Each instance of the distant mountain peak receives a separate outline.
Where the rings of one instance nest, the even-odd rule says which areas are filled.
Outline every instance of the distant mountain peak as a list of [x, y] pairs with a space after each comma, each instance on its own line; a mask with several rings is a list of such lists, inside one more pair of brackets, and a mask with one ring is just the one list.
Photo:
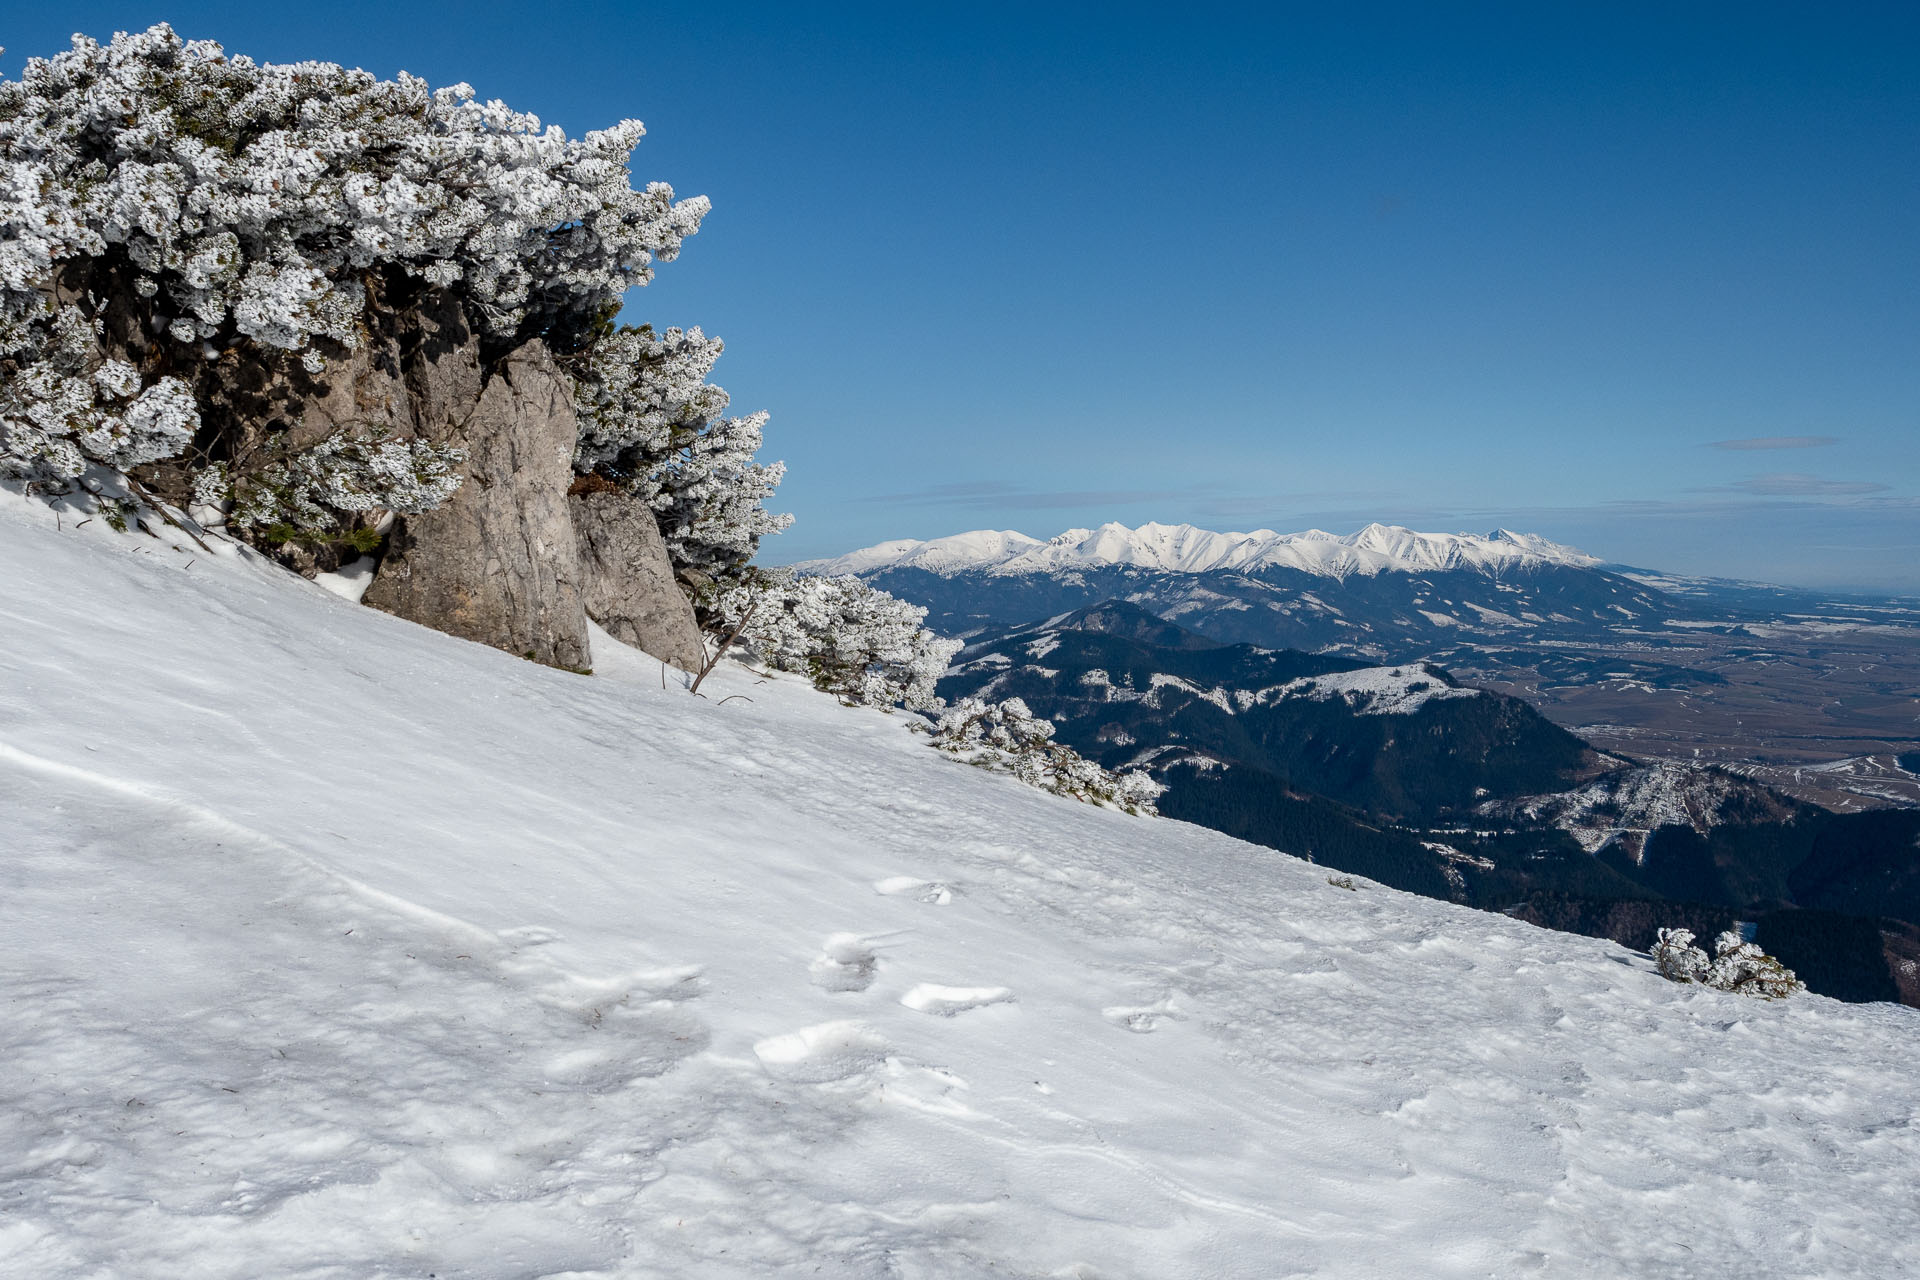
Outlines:
[[1348, 536], [1315, 529], [1287, 535], [1264, 529], [1247, 532], [1213, 532], [1187, 524], [1169, 525], [1151, 522], [1132, 528], [1112, 521], [1095, 529], [1075, 528], [1043, 540], [1010, 530], [979, 530], [931, 540], [893, 540], [831, 559], [806, 562], [796, 567], [819, 574], [864, 574], [892, 568], [917, 568], [945, 576], [976, 571], [996, 575], [1046, 574], [1081, 568], [1121, 566], [1171, 573], [1199, 573], [1287, 568], [1334, 578], [1463, 569], [1491, 572], [1524, 565], [1597, 566], [1600, 559], [1537, 535], [1497, 529], [1488, 534], [1418, 532], [1399, 526], [1373, 523]]

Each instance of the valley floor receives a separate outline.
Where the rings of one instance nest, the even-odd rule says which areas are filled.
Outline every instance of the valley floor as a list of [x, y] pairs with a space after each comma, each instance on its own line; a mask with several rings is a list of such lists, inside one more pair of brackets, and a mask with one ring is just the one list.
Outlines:
[[1920, 1269], [1920, 1120], [1912, 1078], [1920, 1010], [1803, 998], [1772, 1004], [1667, 983], [1622, 948], [1390, 891], [1188, 825], [1090, 809], [945, 760], [895, 718], [729, 666], [692, 699], [675, 673], [601, 638], [591, 679], [543, 668], [363, 609], [255, 561], [86, 526], [3, 492], [0, 519], [0, 1274], [39, 1277], [1281, 1277], [1892, 1277]]

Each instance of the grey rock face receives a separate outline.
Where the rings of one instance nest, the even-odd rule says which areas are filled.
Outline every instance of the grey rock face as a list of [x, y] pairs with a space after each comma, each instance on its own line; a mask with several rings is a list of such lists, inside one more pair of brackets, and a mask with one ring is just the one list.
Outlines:
[[424, 372], [409, 390], [420, 435], [435, 442], [460, 444], [469, 452], [461, 487], [445, 505], [432, 513], [396, 520], [383, 563], [363, 602], [436, 629], [554, 666], [584, 670], [591, 662], [582, 589], [583, 580], [567, 493], [577, 429], [569, 382], [537, 340], [511, 353], [478, 389], [477, 401], [465, 398], [467, 368], [461, 358], [408, 362]]
[[294, 356], [235, 345], [210, 365], [198, 389], [204, 417], [223, 427], [233, 443], [233, 466], [242, 471], [265, 460], [272, 448], [294, 451], [310, 447], [338, 432], [363, 437], [447, 439], [474, 408], [485, 380], [478, 343], [457, 300], [437, 291], [396, 312], [374, 311], [375, 322], [354, 348], [335, 357], [320, 374], [308, 374]]
[[583, 577], [586, 614], [619, 640], [684, 670], [699, 670], [706, 656], [690, 603], [675, 580], [667, 549], [650, 512], [622, 492], [589, 492], [575, 496], [570, 503]]

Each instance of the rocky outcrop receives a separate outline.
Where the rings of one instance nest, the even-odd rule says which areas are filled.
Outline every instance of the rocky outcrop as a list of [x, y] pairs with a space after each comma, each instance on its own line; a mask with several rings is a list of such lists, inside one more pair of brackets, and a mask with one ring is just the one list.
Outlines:
[[586, 615], [617, 639], [684, 670], [699, 670], [706, 653], [690, 603], [676, 582], [667, 548], [650, 513], [622, 491], [590, 491], [577, 494], [570, 503], [584, 589]]
[[439, 441], [455, 438], [477, 402], [486, 379], [479, 340], [457, 299], [437, 290], [398, 310], [374, 309], [373, 322], [352, 350], [336, 351], [320, 374], [308, 373], [292, 353], [264, 352], [241, 343], [229, 348], [205, 368], [196, 392], [204, 417], [228, 441], [235, 470], [247, 471], [276, 456], [306, 449], [337, 433], [402, 440], [419, 437]]
[[591, 665], [581, 569], [567, 493], [577, 430], [570, 383], [537, 340], [513, 351], [491, 372], [463, 417], [459, 361], [447, 366], [453, 376], [412, 388], [419, 434], [436, 443], [459, 443], [468, 453], [460, 489], [439, 510], [395, 521], [381, 567], [363, 602], [430, 627], [554, 666], [583, 670]]
[[[587, 620], [590, 616], [618, 639], [683, 668], [697, 668], [705, 658], [699, 632], [650, 512], [622, 492], [569, 493], [577, 429], [571, 382], [538, 340], [492, 360], [455, 297], [431, 290], [400, 307], [372, 309], [370, 326], [354, 349], [336, 352], [321, 373], [308, 373], [295, 358], [236, 346], [211, 365], [199, 391], [207, 415], [232, 444], [234, 468], [247, 471], [340, 434], [458, 446], [467, 452], [460, 488], [441, 508], [423, 515], [396, 518], [364, 603], [423, 625], [551, 665], [582, 671], [591, 665]], [[307, 574], [334, 569], [353, 552], [342, 543], [286, 544], [273, 549], [281, 560]], [[185, 466], [163, 464], [144, 470], [142, 478], [184, 505], [192, 485]]]

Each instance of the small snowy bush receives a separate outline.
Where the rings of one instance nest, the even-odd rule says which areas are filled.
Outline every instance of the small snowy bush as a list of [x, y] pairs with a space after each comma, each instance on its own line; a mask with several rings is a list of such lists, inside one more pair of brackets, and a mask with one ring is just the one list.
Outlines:
[[1012, 698], [994, 704], [969, 696], [942, 710], [932, 731], [933, 746], [979, 767], [1010, 773], [1030, 785], [1059, 794], [1137, 814], [1154, 815], [1154, 803], [1165, 788], [1142, 771], [1110, 772], [1054, 739], [1055, 725], [1032, 714], [1022, 699]]
[[619, 329], [595, 343], [577, 367], [576, 402], [580, 425], [575, 470], [608, 477], [655, 514], [675, 568], [722, 580], [735, 577], [756, 552], [761, 538], [788, 528], [793, 517], [771, 513], [764, 506], [784, 476], [784, 465], [755, 463], [767, 414], [727, 417], [728, 393], [705, 381], [723, 348], [719, 339], [708, 339], [700, 329], [668, 329], [658, 337], [649, 326]]
[[935, 636], [922, 625], [927, 610], [904, 602], [851, 576], [838, 578], [804, 577], [776, 571], [760, 575], [760, 582], [731, 586], [717, 597], [714, 610], [718, 627], [725, 634], [738, 629], [737, 640], [755, 660], [779, 670], [805, 674], [821, 688], [854, 703], [921, 710], [939, 706], [933, 687], [962, 644]]
[[1732, 931], [1722, 932], [1716, 940], [1716, 956], [1710, 960], [1704, 950], [1694, 945], [1695, 935], [1687, 929], [1660, 929], [1652, 954], [1659, 972], [1672, 981], [1698, 984], [1764, 999], [1783, 998], [1805, 990], [1793, 972]]

